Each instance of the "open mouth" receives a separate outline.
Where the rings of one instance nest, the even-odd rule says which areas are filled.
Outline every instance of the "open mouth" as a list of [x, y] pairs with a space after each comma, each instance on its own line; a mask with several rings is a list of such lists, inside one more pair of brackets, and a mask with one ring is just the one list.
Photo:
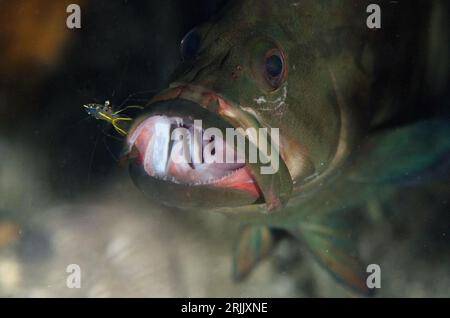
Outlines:
[[[144, 113], [136, 120], [128, 133], [127, 146], [130, 176], [137, 187], [149, 198], [166, 205], [184, 208], [197, 208], [214, 209], [222, 207], [229, 208], [265, 204], [265, 211], [276, 211], [288, 202], [292, 189], [292, 179], [285, 163], [281, 158], [277, 147], [279, 140], [270, 134], [270, 157], [266, 151], [269, 147], [260, 146], [259, 141], [269, 139], [269, 134], [256, 142], [254, 136], [247, 135], [247, 129], [254, 128], [260, 130], [261, 126], [255, 118], [213, 92], [189, 86], [172, 87], [154, 98]], [[178, 138], [174, 132], [182, 130], [187, 134], [187, 138]], [[235, 136], [229, 139], [230, 128]], [[206, 160], [212, 155], [216, 160]], [[211, 130], [216, 130], [217, 134], [210, 134]]]
[[202, 186], [207, 186], [219, 188], [227, 188], [246, 192], [256, 199], [261, 196], [261, 192], [245, 161], [245, 156], [239, 154], [234, 147], [228, 144], [222, 137], [215, 135], [208, 135], [202, 127], [197, 125], [197, 122], [188, 117], [164, 115], [153, 115], [145, 119], [133, 130], [128, 139], [128, 146], [136, 151], [135, 158], [149, 176], [161, 180], [191, 187]]

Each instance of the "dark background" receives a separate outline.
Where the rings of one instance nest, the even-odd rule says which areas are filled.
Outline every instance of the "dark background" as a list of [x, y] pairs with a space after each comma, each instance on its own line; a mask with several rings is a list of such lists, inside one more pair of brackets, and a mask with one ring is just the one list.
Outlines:
[[[103, 103], [109, 99], [117, 110], [125, 104], [142, 105], [168, 84], [168, 78], [180, 61], [179, 45], [182, 38], [192, 27], [208, 20], [226, 0], [158, 1], [84, 1], [80, 3], [82, 15], [82, 29], [65, 30], [62, 39], [49, 39], [54, 42], [60, 42], [60, 48], [44, 61], [35, 60], [33, 56], [4, 71], [0, 83], [1, 132], [6, 136], [17, 138], [31, 147], [36, 147], [50, 164], [51, 185], [56, 194], [65, 198], [74, 198], [93, 187], [99, 187], [116, 168], [122, 144], [108, 124], [88, 117], [81, 105], [88, 103]], [[33, 40], [39, 42], [39, 38], [46, 37], [57, 28], [65, 29], [65, 4], [46, 1], [18, 1], [17, 4], [2, 4], [13, 7], [12, 11], [18, 12], [33, 3], [30, 10], [18, 14], [21, 20], [36, 19], [35, 25], [26, 26]], [[47, 30], [41, 24], [43, 20], [49, 18], [45, 11], [58, 10], [59, 15]], [[18, 24], [15, 28], [20, 28], [23, 21], [12, 22]], [[35, 32], [36, 28], [43, 28], [42, 32]], [[43, 40], [41, 46], [48, 45]]]

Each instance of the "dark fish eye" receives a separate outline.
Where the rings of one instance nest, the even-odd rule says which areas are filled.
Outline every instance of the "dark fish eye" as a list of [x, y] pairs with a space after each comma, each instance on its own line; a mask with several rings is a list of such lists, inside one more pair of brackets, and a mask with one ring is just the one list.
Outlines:
[[195, 59], [201, 46], [201, 36], [198, 30], [194, 29], [190, 31], [189, 31], [182, 40], [181, 43], [180, 48], [183, 61], [187, 61]]
[[276, 88], [280, 85], [284, 78], [285, 70], [285, 65], [284, 58], [280, 50], [276, 49], [272, 49], [266, 54], [264, 62], [264, 72], [266, 79], [272, 87]]

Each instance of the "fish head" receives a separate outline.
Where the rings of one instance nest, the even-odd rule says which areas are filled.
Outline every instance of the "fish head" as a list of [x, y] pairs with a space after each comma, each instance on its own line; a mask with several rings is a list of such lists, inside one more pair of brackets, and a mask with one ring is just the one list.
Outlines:
[[[154, 97], [131, 128], [127, 138], [127, 149], [130, 154], [130, 173], [135, 183], [146, 195], [165, 204], [182, 208], [220, 209], [225, 208], [233, 212], [249, 211], [274, 212], [286, 206], [292, 197], [313, 191], [336, 172], [348, 157], [356, 141], [355, 132], [359, 124], [358, 117], [361, 111], [350, 106], [359, 103], [365, 89], [362, 72], [354, 67], [353, 54], [347, 53], [351, 48], [338, 46], [332, 41], [337, 29], [346, 24], [347, 16], [335, 16], [336, 23], [317, 24], [327, 19], [326, 11], [312, 1], [295, 2], [289, 1], [243, 1], [213, 22], [195, 28], [189, 32], [181, 42], [182, 62], [169, 87]], [[212, 129], [222, 133], [214, 135], [215, 145], [235, 158], [241, 156], [245, 160], [238, 162], [205, 163], [202, 147], [207, 146], [213, 137], [206, 132]], [[184, 153], [192, 162], [180, 162], [173, 159], [180, 153], [172, 134], [174, 130], [193, 133], [187, 138], [191, 147]], [[242, 150], [229, 141], [227, 133], [233, 130], [244, 134], [247, 146]], [[258, 153], [257, 161], [251, 159], [251, 148]], [[344, 34], [353, 34], [350, 25]], [[191, 136], [199, 132], [200, 140]], [[194, 123], [201, 121], [201, 128]]]

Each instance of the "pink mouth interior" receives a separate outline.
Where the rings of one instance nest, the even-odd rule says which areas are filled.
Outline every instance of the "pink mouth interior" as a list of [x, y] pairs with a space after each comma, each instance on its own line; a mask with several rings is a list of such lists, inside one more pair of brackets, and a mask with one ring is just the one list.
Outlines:
[[[244, 191], [257, 198], [262, 194], [250, 172], [249, 168], [243, 163], [212, 162], [212, 163], [205, 162], [202, 151], [209, 141], [199, 139], [189, 140], [189, 146], [184, 158], [191, 160], [180, 160], [182, 155], [181, 148], [175, 146], [178, 141], [171, 140], [172, 130], [182, 127], [188, 130], [192, 136], [197, 127], [187, 120], [178, 117], [152, 116], [143, 121], [132, 133], [128, 138], [127, 142], [130, 150], [134, 145], [138, 152], [138, 159], [149, 176], [175, 183], [193, 186], [205, 185], [223, 188], [229, 188]], [[214, 144], [222, 147], [224, 153], [230, 153], [236, 158], [235, 150], [222, 140], [215, 140]], [[203, 131], [196, 131], [201, 135]]]

